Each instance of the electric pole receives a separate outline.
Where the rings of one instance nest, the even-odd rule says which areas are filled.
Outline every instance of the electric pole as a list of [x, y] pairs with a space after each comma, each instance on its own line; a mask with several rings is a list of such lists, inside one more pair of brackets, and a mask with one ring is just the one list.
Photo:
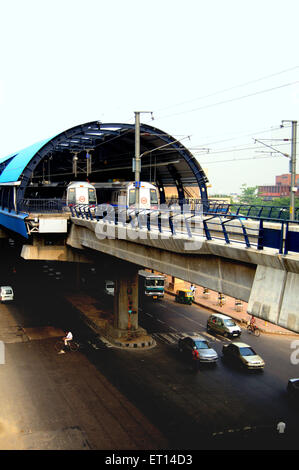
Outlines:
[[292, 124], [292, 140], [291, 151], [290, 166], [289, 171], [291, 175], [290, 201], [290, 206], [289, 210], [290, 220], [294, 220], [295, 218], [295, 193], [297, 192], [296, 181], [296, 145], [297, 125], [297, 121], [287, 121], [285, 120], [281, 123], [287, 122], [291, 122]]
[[140, 156], [140, 114], [143, 113], [150, 113], [152, 116], [152, 112], [148, 111], [135, 111], [135, 158], [133, 162], [133, 170], [135, 173], [135, 208], [139, 208], [140, 186], [141, 161]]

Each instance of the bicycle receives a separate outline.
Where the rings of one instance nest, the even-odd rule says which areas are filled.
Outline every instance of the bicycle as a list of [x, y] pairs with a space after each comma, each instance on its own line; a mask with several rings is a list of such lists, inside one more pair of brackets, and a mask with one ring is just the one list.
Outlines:
[[257, 337], [261, 336], [260, 335], [260, 331], [258, 327], [254, 325], [250, 325], [250, 323], [247, 327], [247, 332], [250, 333], [254, 334]]
[[65, 344], [63, 340], [61, 339], [57, 341], [54, 346], [55, 350], [58, 352], [62, 350], [64, 351], [66, 349], [72, 352], [78, 351], [79, 347], [80, 347], [79, 343], [78, 343], [73, 340], [67, 342], [67, 347]]

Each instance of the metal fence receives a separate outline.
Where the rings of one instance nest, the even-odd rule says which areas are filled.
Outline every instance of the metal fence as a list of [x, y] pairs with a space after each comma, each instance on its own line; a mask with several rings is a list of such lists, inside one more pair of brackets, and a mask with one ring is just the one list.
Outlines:
[[[144, 210], [134, 211], [122, 208], [118, 211], [115, 207], [109, 214], [109, 204], [105, 212], [105, 205], [101, 206], [101, 216], [94, 206], [82, 205], [75, 205], [69, 208], [73, 217], [97, 221], [104, 219], [107, 223], [121, 224], [131, 224], [133, 228], [152, 230], [157, 230], [161, 233], [175, 235], [186, 235], [190, 238], [199, 235], [203, 236], [208, 240], [224, 240], [226, 244], [234, 243], [241, 244], [248, 248], [254, 248], [261, 251], [265, 247], [277, 249], [280, 254], [287, 254], [291, 252], [299, 252], [299, 223], [276, 218], [261, 218], [257, 216], [223, 214], [222, 212], [199, 214], [196, 210], [192, 210], [183, 212], [175, 213], [171, 208], [160, 210]], [[198, 231], [198, 218], [200, 218], [201, 232]], [[255, 222], [254, 224], [244, 224], [249, 220]]]
[[38, 213], [60, 213], [68, 210], [65, 200], [61, 199], [23, 199], [17, 202], [17, 212]]

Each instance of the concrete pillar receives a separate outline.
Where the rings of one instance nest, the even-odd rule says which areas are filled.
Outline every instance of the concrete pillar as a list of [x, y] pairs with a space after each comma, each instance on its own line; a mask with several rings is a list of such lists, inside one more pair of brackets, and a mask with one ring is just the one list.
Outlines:
[[138, 330], [138, 267], [134, 269], [130, 268], [126, 273], [120, 273], [119, 278], [115, 281], [114, 300], [114, 328], [127, 331], [134, 331]]
[[154, 342], [144, 329], [139, 326], [138, 321], [138, 272], [140, 267], [131, 263], [122, 262], [114, 263], [114, 312], [113, 325], [109, 324], [107, 328], [107, 333], [108, 337], [113, 339], [116, 344], [123, 346], [136, 346], [138, 347], [151, 346]]
[[250, 314], [279, 325], [279, 317], [281, 305], [284, 294], [285, 282], [287, 273], [285, 271], [269, 267], [259, 265], [257, 267], [255, 276], [248, 303], [247, 312]]

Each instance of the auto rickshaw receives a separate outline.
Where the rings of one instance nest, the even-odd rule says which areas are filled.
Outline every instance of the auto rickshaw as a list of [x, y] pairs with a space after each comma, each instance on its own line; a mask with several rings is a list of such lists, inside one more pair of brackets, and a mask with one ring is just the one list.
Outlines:
[[193, 292], [189, 289], [176, 290], [175, 301], [180, 303], [187, 304], [191, 305], [193, 301]]

